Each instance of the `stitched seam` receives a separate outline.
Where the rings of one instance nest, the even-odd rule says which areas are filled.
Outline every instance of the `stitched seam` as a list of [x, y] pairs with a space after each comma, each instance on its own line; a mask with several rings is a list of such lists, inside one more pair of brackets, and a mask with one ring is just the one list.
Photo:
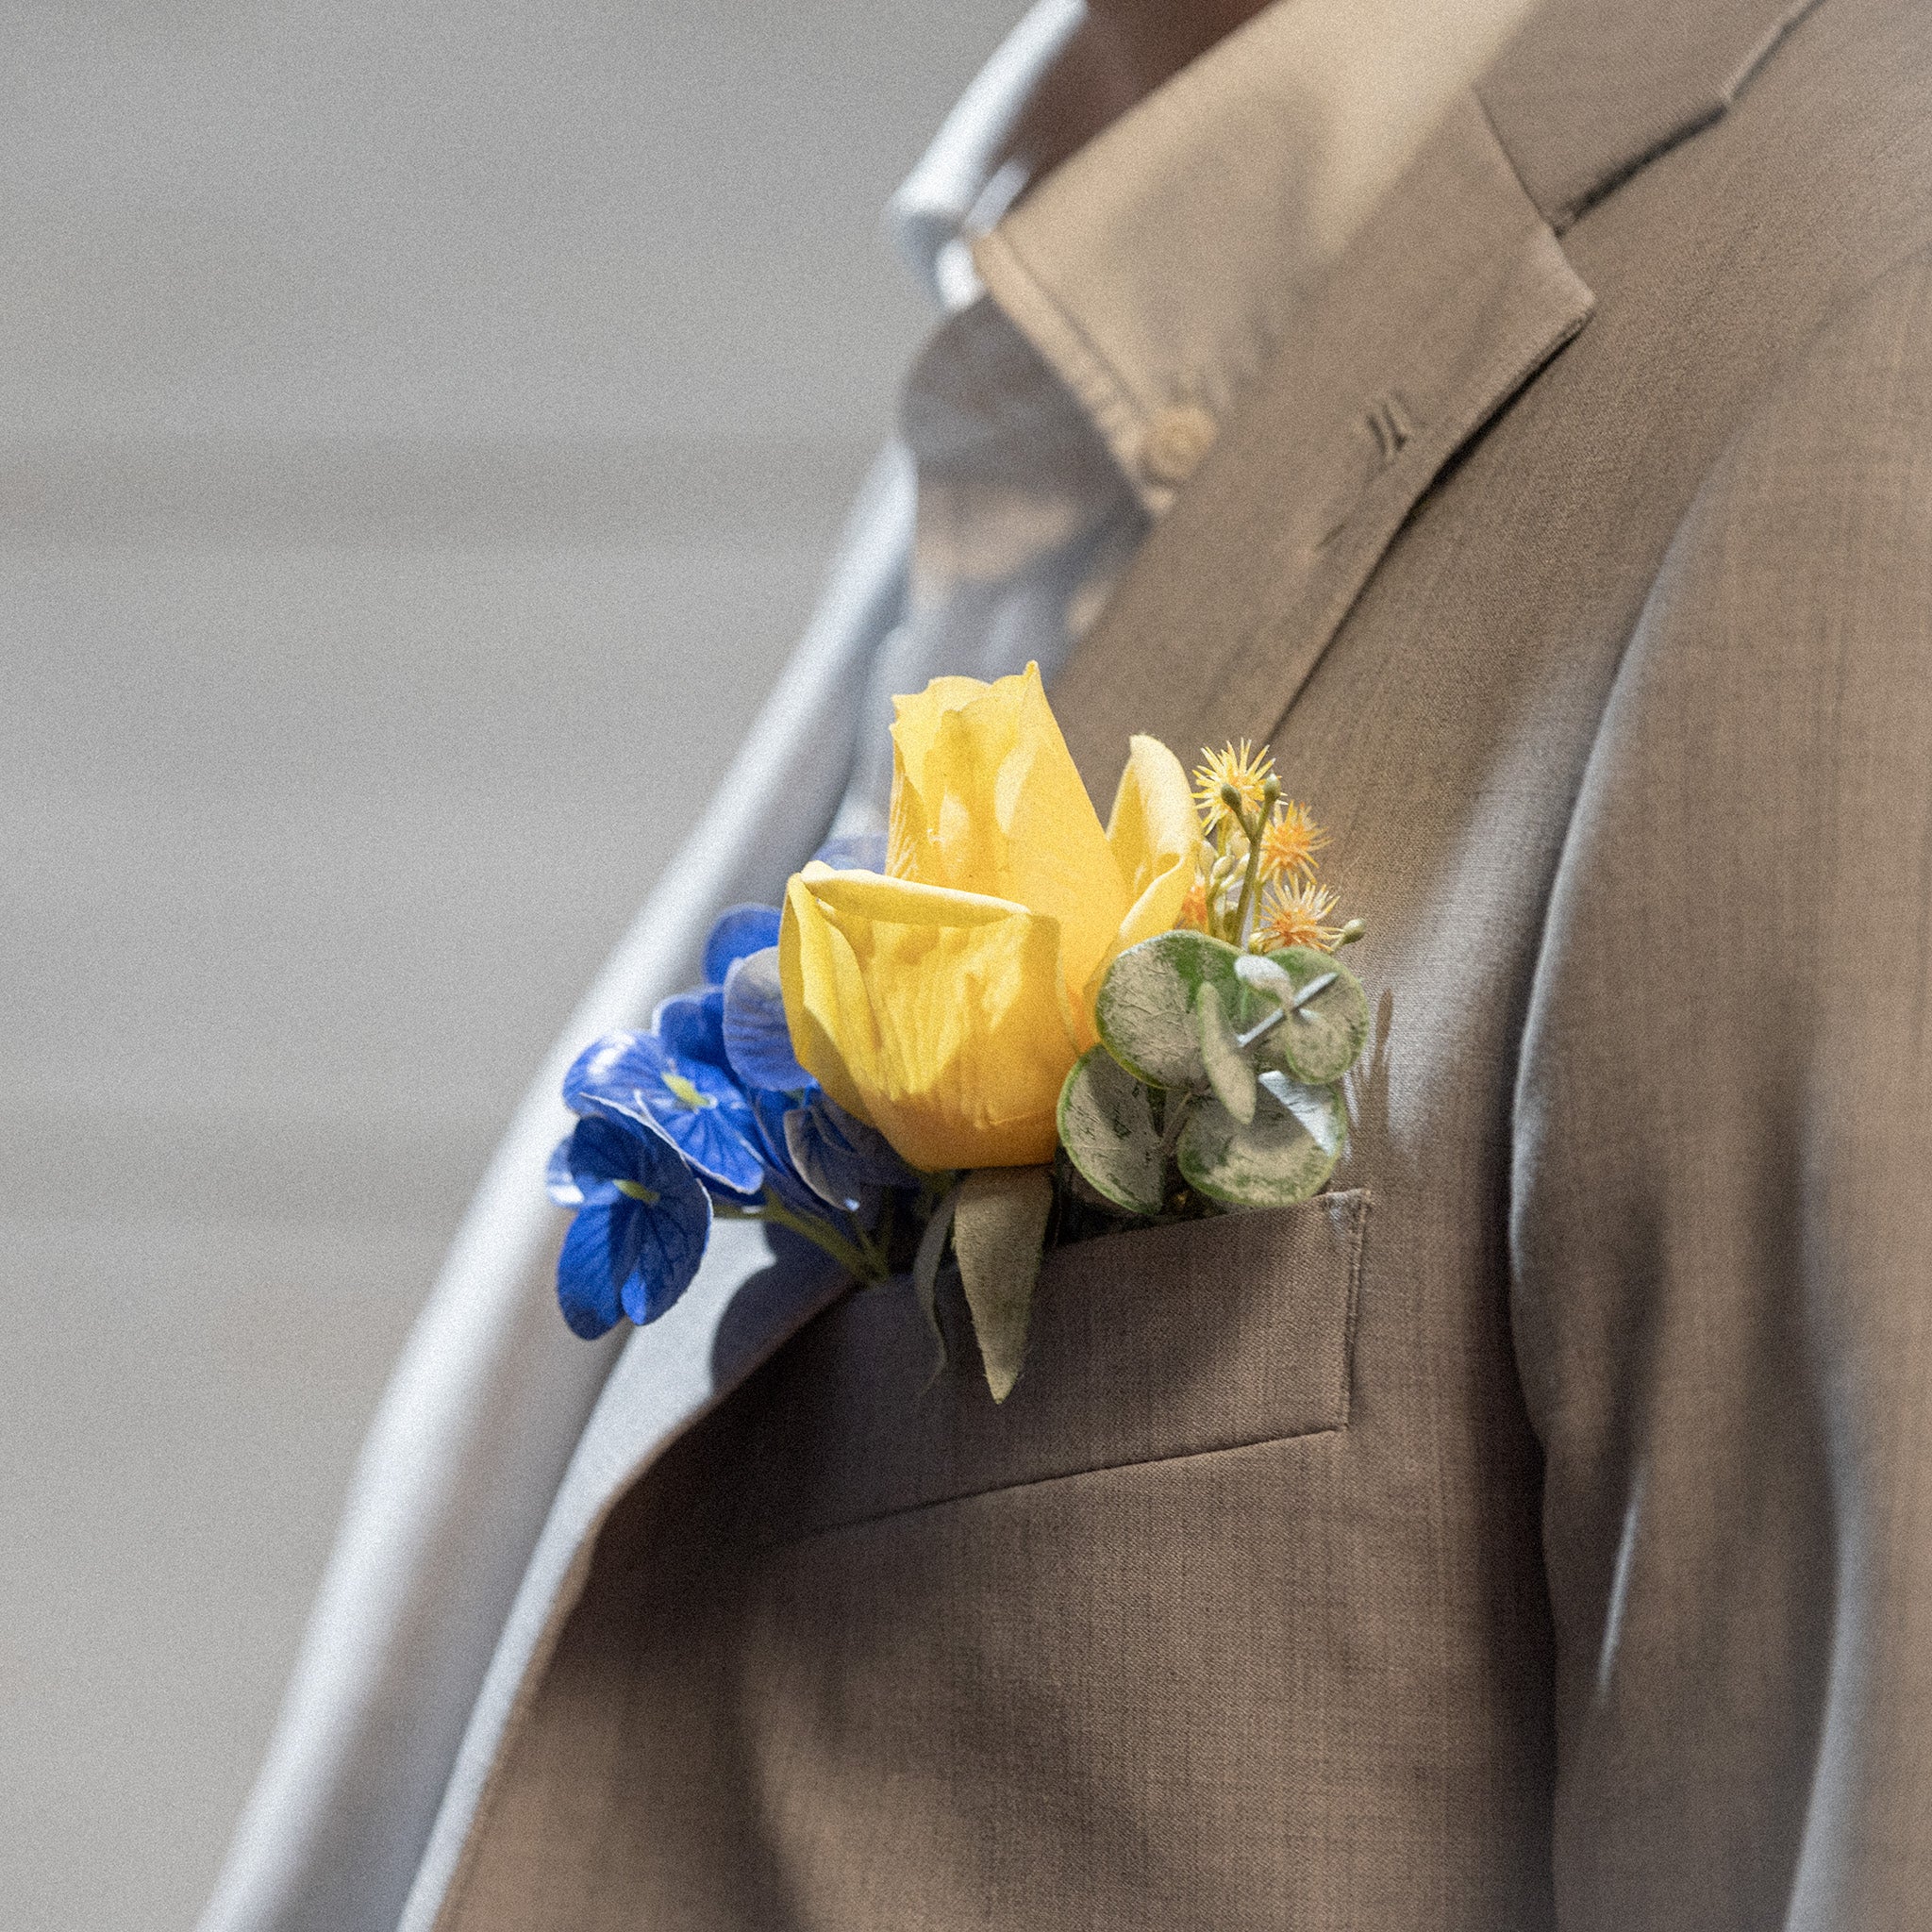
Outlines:
[[1555, 233], [1556, 217], [1545, 211], [1523, 177], [1502, 131], [1490, 108], [1483, 86], [1486, 74], [1472, 84], [1470, 92], [1489, 131], [1497, 152], [1509, 171], [1525, 202]]
[[1784, 15], [1774, 24], [1747, 54], [1736, 72], [1725, 84], [1724, 98], [1726, 108], [1732, 106], [1783, 43], [1816, 8], [1821, 0], [1797, 0]]
[[1046, 1474], [989, 1483], [941, 1496], [924, 1498], [820, 1524], [792, 1534], [756, 1539], [754, 1548], [764, 1551], [791, 1548], [825, 1535], [999, 1494], [1093, 1476], [1235, 1454], [1283, 1443], [1347, 1432], [1352, 1413], [1355, 1344], [1367, 1223], [1374, 1197], [1371, 1189], [1366, 1185], [1312, 1197], [1303, 1208], [1346, 1200], [1349, 1228], [1343, 1311], [1342, 1350], [1336, 1421], [1195, 1449], [1123, 1458]]
[[1356, 1342], [1366, 1227], [1373, 1196], [1369, 1189], [1363, 1187], [1353, 1211], [1354, 1225], [1347, 1290], [1343, 1347], [1341, 1428], [1346, 1429], [1352, 1421]]
[[1557, 209], [1551, 216], [1551, 227], [1558, 234], [1567, 232], [1575, 223], [1665, 155], [1724, 119], [1729, 101], [1721, 99], [1682, 121]]
[[1092, 1464], [1081, 1469], [992, 1484], [941, 1497], [925, 1499], [815, 1525], [796, 1533], [758, 1541], [754, 1547], [761, 1553], [795, 1548], [830, 1535], [899, 1520], [980, 1500], [1134, 1471], [1168, 1467], [1245, 1454], [1282, 1445], [1346, 1435], [1346, 1418], [1341, 1421], [1206, 1448]]

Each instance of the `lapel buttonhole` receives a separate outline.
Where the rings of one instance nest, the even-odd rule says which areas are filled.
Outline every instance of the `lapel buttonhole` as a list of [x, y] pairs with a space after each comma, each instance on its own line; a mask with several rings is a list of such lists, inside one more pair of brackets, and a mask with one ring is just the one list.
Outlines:
[[1377, 398], [1358, 418], [1357, 441], [1362, 459], [1357, 474], [1338, 495], [1314, 547], [1317, 553], [1327, 548], [1347, 525], [1371, 486], [1391, 465], [1416, 434], [1416, 423], [1401, 394], [1391, 391]]

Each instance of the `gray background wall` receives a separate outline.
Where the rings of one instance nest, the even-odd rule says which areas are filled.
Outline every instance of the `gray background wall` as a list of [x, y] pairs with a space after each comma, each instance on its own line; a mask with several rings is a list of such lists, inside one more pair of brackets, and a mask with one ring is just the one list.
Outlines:
[[924, 326], [920, 298], [877, 235], [877, 207], [958, 88], [1021, 9], [1017, 0], [658, 0], [515, 7], [452, 0], [17, 0], [0, 12], [0, 1916], [23, 1932], [185, 1926], [193, 1918], [269, 1727], [361, 1426], [476, 1174], [527, 1072], [699, 805], [798, 627], [848, 491], [889, 419], [894, 373]]

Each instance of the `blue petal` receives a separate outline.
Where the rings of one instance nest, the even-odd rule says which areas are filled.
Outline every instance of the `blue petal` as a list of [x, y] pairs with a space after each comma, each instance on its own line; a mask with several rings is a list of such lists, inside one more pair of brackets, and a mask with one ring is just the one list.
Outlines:
[[[662, 1130], [705, 1178], [738, 1195], [753, 1192], [760, 1186], [763, 1168], [754, 1144], [757, 1132], [748, 1103], [727, 1072], [706, 1062], [674, 1056], [653, 1036], [625, 1033], [608, 1036], [578, 1058], [565, 1077], [564, 1099], [576, 1111], [614, 1120], [651, 1123]], [[666, 1083], [674, 1077], [697, 1093], [695, 1107]]]
[[687, 1168], [681, 1170], [685, 1186], [665, 1191], [655, 1205], [625, 1200], [634, 1224], [626, 1237], [633, 1262], [621, 1286], [623, 1310], [640, 1326], [657, 1319], [676, 1303], [697, 1273], [707, 1246], [711, 1220], [710, 1199]]
[[717, 919], [707, 940], [703, 958], [703, 974], [708, 985], [721, 985], [735, 959], [777, 943], [781, 915], [778, 908], [759, 905], [739, 905], [726, 908]]
[[[572, 1174], [588, 1198], [566, 1235], [558, 1261], [558, 1289], [560, 1307], [573, 1331], [589, 1338], [606, 1332], [624, 1313], [639, 1324], [655, 1319], [674, 1304], [695, 1274], [707, 1244], [710, 1221], [709, 1197], [684, 1159], [655, 1124], [591, 1117], [581, 1122], [568, 1143]], [[618, 1191], [619, 1179], [649, 1190], [653, 1198], [641, 1201]]]
[[864, 870], [883, 874], [886, 866], [888, 843], [885, 832], [838, 835], [828, 839], [814, 856], [817, 860], [835, 870]]
[[739, 1196], [754, 1194], [761, 1188], [765, 1166], [756, 1147], [756, 1125], [747, 1103], [734, 1091], [735, 1106], [727, 1109], [724, 1104], [702, 1109], [679, 1109], [660, 1116], [660, 1123], [688, 1161], [708, 1180]]
[[728, 1069], [724, 1030], [724, 994], [720, 987], [708, 987], [693, 992], [676, 995], [662, 1001], [654, 1014], [653, 1031], [670, 1052], [681, 1058], [700, 1060], [722, 1069]]
[[884, 1189], [917, 1187], [922, 1177], [896, 1154], [883, 1135], [847, 1112], [822, 1091], [786, 1119], [785, 1131], [794, 1165], [806, 1183], [831, 1204], [850, 1207]]
[[593, 1115], [581, 1120], [553, 1159], [567, 1158], [573, 1182], [587, 1198], [621, 1180], [656, 1187], [664, 1169], [681, 1159], [674, 1145], [653, 1121]]
[[574, 1135], [564, 1138], [552, 1152], [546, 1166], [546, 1191], [553, 1201], [560, 1206], [575, 1208], [583, 1205], [584, 1195], [574, 1175], [572, 1164]]
[[793, 1167], [786, 1141], [784, 1123], [786, 1115], [798, 1105], [791, 1095], [755, 1090], [749, 1096], [757, 1126], [760, 1152], [766, 1163], [766, 1183], [794, 1212], [821, 1216], [824, 1203], [802, 1182]]
[[643, 1098], [644, 1087], [659, 1083], [667, 1059], [666, 1052], [652, 1036], [632, 1032], [615, 1032], [601, 1038], [582, 1052], [563, 1077], [562, 1095], [566, 1106], [580, 1115], [593, 1112], [633, 1119], [647, 1118], [650, 1110]]
[[780, 985], [777, 950], [775, 945], [743, 957], [731, 966], [723, 988], [723, 1040], [731, 1071], [749, 1088], [792, 1092], [808, 1091], [815, 1083], [793, 1054]]
[[747, 1096], [753, 1110], [760, 1148], [768, 1166], [790, 1174], [794, 1174], [784, 1132], [784, 1117], [800, 1103], [790, 1094], [761, 1090], [749, 1090]]
[[567, 1230], [558, 1264], [558, 1297], [565, 1321], [574, 1333], [591, 1341], [611, 1329], [623, 1313], [622, 1288], [634, 1264], [634, 1256], [624, 1249], [631, 1231], [629, 1219], [617, 1210], [636, 1205], [618, 1195], [616, 1202], [581, 1208]]
[[812, 1124], [808, 1109], [800, 1108], [787, 1115], [786, 1127], [788, 1142], [794, 1167], [820, 1205], [814, 1211], [822, 1212], [827, 1205], [870, 1222], [880, 1207], [879, 1191], [868, 1186], [845, 1186], [821, 1159], [820, 1138]]

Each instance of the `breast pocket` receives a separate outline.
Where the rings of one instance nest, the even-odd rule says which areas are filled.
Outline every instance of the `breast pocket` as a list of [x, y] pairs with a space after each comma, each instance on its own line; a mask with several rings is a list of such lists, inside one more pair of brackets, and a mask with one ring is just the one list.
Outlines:
[[1293, 1206], [1110, 1235], [1049, 1255], [1037, 1287], [1025, 1371], [1005, 1405], [991, 1403], [961, 1309], [949, 1322], [953, 1364], [935, 1374], [933, 1337], [904, 1277], [851, 1295], [818, 1319], [763, 1372], [734, 1417], [748, 1499], [756, 1498], [761, 1540], [799, 1535], [1026, 1483], [1341, 1429], [1348, 1424], [1355, 1305], [1371, 1197], [1359, 1189]]

